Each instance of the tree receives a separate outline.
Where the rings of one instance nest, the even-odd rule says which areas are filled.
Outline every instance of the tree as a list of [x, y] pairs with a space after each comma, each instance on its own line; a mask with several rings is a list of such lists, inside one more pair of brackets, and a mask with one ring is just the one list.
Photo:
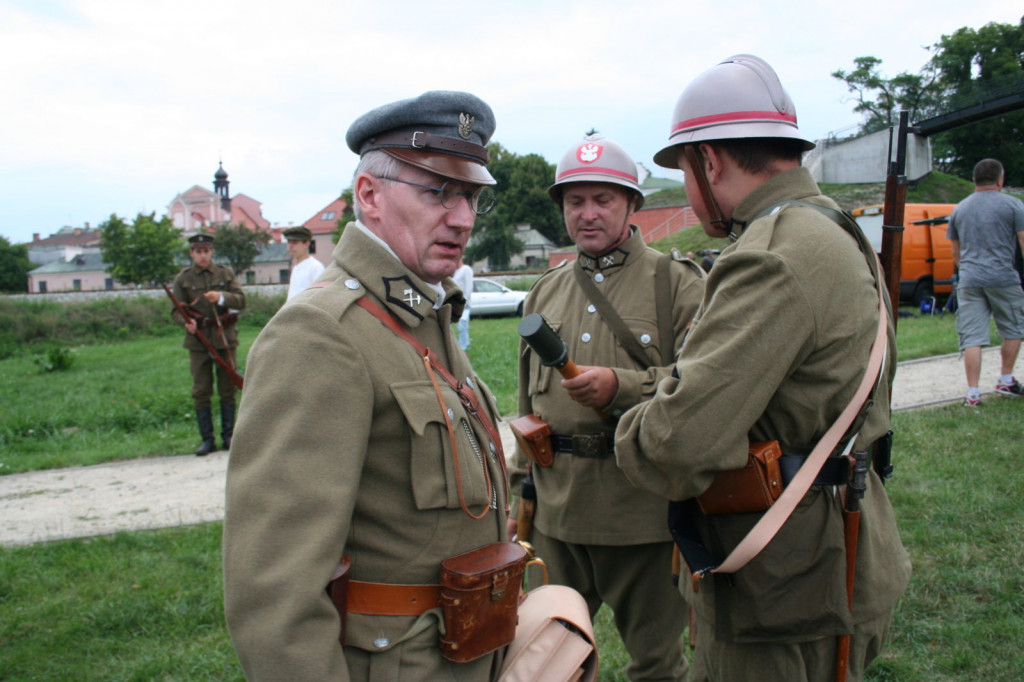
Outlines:
[[101, 235], [100, 249], [103, 260], [108, 265], [108, 271], [115, 280], [123, 284], [147, 284], [164, 282], [171, 278], [179, 269], [175, 259], [181, 247], [180, 232], [166, 216], [159, 220], [155, 220], [155, 213], [145, 214], [139, 213], [130, 226], [115, 214], [99, 226]]
[[4, 237], [0, 237], [0, 292], [9, 293], [25, 293], [28, 288], [27, 273], [35, 267], [29, 260], [27, 246], [23, 244], [13, 245]]
[[487, 258], [492, 266], [499, 269], [508, 267], [512, 256], [523, 251], [524, 243], [514, 235], [516, 224], [527, 224], [557, 245], [567, 245], [570, 241], [565, 231], [558, 207], [547, 194], [547, 189], [554, 181], [555, 167], [538, 154], [518, 155], [507, 150], [497, 143], [488, 146], [491, 158], [488, 169], [496, 181], [497, 204], [490, 212], [477, 218], [472, 242], [466, 252], [466, 261], [473, 261]]
[[261, 251], [261, 246], [270, 242], [270, 234], [261, 230], [252, 230], [241, 224], [231, 225], [223, 223], [217, 226], [214, 235], [214, 255], [218, 258], [226, 260], [237, 276], [249, 269]]
[[340, 217], [337, 219], [335, 230], [331, 233], [332, 243], [337, 244], [347, 224], [355, 221], [354, 206], [353, 188], [344, 189], [340, 197], [345, 201], [346, 206]]
[[[932, 55], [919, 74], [902, 73], [890, 79], [880, 75], [881, 60], [871, 56], [855, 58], [856, 69], [848, 72], [839, 69], [831, 75], [846, 83], [856, 103], [854, 110], [866, 116], [860, 131], [867, 133], [895, 125], [898, 110], [908, 110], [912, 124], [930, 117], [953, 112], [1007, 95], [1024, 93], [1024, 17], [1018, 25], [990, 23], [979, 29], [965, 27], [944, 36], [929, 49]], [[982, 158], [997, 158], [1004, 164], [1008, 184], [1024, 184], [1024, 112], [1018, 111], [978, 120], [932, 136], [933, 155], [940, 170], [970, 178], [975, 163]]]
[[857, 102], [854, 111], [864, 115], [865, 119], [861, 126], [861, 132], [866, 134], [889, 128], [898, 122], [898, 111], [905, 110], [909, 112], [911, 121], [916, 121], [930, 115], [935, 111], [940, 95], [934, 72], [927, 66], [922, 74], [901, 73], [890, 79], [884, 78], [878, 70], [883, 61], [871, 55], [854, 58], [856, 68], [851, 71], [835, 70], [831, 76], [846, 83], [848, 91], [853, 94], [852, 99]]
[[[1018, 25], [991, 22], [977, 30], [965, 27], [943, 37], [931, 48], [933, 55], [929, 66], [935, 70], [945, 95], [941, 101], [945, 110], [952, 111], [1010, 94], [1024, 93], [1024, 16]], [[933, 142], [946, 171], [965, 177], [971, 177], [973, 166], [982, 158], [997, 158], [1004, 164], [1008, 184], [1024, 185], [1024, 112], [1019, 110], [974, 122], [939, 134]]]

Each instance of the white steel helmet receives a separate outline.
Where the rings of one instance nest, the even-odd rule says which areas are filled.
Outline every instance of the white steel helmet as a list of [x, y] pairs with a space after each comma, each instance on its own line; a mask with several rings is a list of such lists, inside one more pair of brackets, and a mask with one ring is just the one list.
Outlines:
[[561, 204], [562, 194], [562, 185], [581, 182], [596, 182], [616, 184], [631, 190], [635, 200], [634, 210], [640, 210], [644, 199], [639, 187], [637, 167], [631, 156], [619, 145], [611, 140], [596, 134], [587, 136], [564, 154], [557, 166], [555, 182], [548, 189], [549, 196], [557, 203]]
[[678, 100], [673, 115], [668, 145], [654, 156], [655, 163], [665, 168], [678, 168], [678, 146], [687, 144], [714, 140], [752, 138], [790, 138], [802, 142], [804, 151], [812, 150], [816, 144], [803, 138], [798, 129], [795, 107], [772, 67], [763, 60], [753, 55], [742, 54], [731, 57], [702, 73], [687, 86]]

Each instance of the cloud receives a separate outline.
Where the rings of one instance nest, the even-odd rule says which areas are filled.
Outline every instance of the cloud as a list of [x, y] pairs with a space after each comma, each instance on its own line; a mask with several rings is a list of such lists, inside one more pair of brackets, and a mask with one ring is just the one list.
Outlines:
[[471, 90], [492, 105], [499, 121], [495, 139], [514, 152], [543, 154], [552, 163], [589, 127], [597, 127], [646, 162], [665, 140], [674, 102], [689, 79], [728, 55], [749, 51], [772, 62], [795, 101], [803, 130], [814, 137], [858, 122], [842, 86], [828, 74], [866, 53], [882, 58], [886, 74], [919, 70], [929, 56], [924, 47], [962, 26], [1020, 21], [1018, 2], [982, 0], [972, 3], [864, 0], [856, 8], [798, 0], [782, 5], [747, 1], [703, 4], [639, 0], [627, 5], [606, 1], [432, 2], [428, 11], [412, 1], [296, 0], [10, 0], [0, 6], [0, 61], [17, 67], [0, 71], [0, 234], [19, 242], [70, 225], [143, 211], [162, 213], [174, 195], [196, 184], [209, 187], [220, 158], [230, 175], [231, 188], [260, 200], [270, 221], [302, 222], [348, 186], [356, 159], [343, 143], [350, 122], [372, 106], [437, 88]]

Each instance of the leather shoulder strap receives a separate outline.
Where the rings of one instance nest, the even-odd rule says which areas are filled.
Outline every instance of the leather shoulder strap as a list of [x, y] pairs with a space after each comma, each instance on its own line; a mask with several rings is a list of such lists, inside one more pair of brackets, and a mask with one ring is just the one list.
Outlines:
[[660, 257], [656, 268], [654, 282], [656, 311], [659, 339], [659, 345], [661, 352], [662, 366], [668, 366], [674, 364], [675, 358], [675, 333], [673, 321], [673, 299], [676, 290], [670, 286], [670, 268], [673, 258], [670, 254], [664, 254]]

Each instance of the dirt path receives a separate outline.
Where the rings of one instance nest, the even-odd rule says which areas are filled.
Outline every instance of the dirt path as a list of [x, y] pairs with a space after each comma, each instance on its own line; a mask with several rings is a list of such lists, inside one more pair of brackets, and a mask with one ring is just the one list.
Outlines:
[[[224, 482], [228, 456], [222, 451], [203, 458], [190, 455], [125, 461], [95, 466], [15, 474], [0, 477], [0, 545], [18, 545], [51, 540], [107, 534], [123, 530], [152, 529], [222, 520], [224, 511]], [[957, 354], [899, 364], [892, 399], [894, 409], [909, 409], [960, 401], [964, 391], [963, 368]], [[984, 350], [982, 387], [990, 393], [998, 376], [999, 362], [998, 347]], [[501, 429], [505, 452], [512, 452], [513, 438], [503, 423]]]

